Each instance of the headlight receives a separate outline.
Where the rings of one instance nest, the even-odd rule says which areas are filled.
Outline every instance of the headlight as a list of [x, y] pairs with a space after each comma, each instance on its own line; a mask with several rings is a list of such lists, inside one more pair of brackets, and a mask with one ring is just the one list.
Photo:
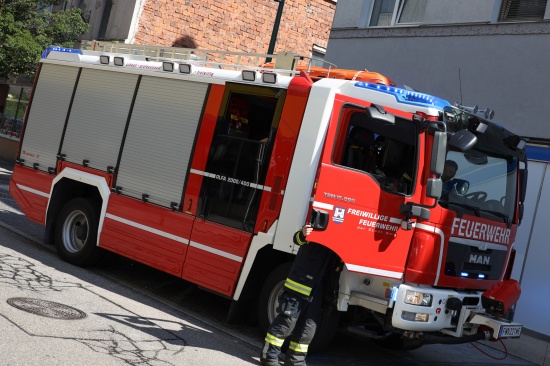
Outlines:
[[419, 313], [415, 313], [404, 311], [403, 311], [401, 316], [403, 320], [419, 322], [428, 322], [429, 318], [429, 314]]
[[431, 306], [433, 298], [431, 294], [418, 292], [414, 291], [407, 291], [406, 294], [404, 302], [407, 304], [409, 304], [428, 307]]

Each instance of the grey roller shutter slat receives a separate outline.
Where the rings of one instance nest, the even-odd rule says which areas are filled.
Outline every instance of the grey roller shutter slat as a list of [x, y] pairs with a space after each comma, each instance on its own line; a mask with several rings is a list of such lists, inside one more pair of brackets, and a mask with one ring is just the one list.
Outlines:
[[122, 193], [138, 198], [145, 194], [149, 195], [151, 202], [168, 207], [171, 202], [180, 202], [189, 161], [208, 86], [207, 84], [178, 80], [148, 77], [143, 77], [139, 88], [122, 155], [116, 185], [122, 188]]
[[38, 165], [39, 170], [47, 171], [48, 167], [55, 167], [61, 137], [79, 69], [75, 67], [71, 67], [49, 64], [43, 64], [41, 68], [39, 78], [36, 85], [22, 143], [21, 158], [26, 166]]
[[81, 74], [62, 147], [62, 153], [66, 155], [65, 160], [80, 164], [85, 160], [89, 160], [89, 166], [106, 172], [108, 166], [114, 167], [117, 161], [124, 131], [126, 124], [138, 77], [137, 75], [90, 69], [84, 69]]

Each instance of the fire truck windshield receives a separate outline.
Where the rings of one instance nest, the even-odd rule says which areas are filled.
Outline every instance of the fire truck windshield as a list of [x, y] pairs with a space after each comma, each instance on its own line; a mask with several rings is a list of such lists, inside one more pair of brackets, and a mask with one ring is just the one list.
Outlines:
[[518, 162], [516, 158], [506, 158], [499, 156], [493, 156], [479, 150], [475, 149], [464, 153], [450, 151], [447, 155], [445, 170], [447, 174], [443, 173], [443, 192], [440, 202], [441, 206], [463, 213], [472, 214], [477, 216], [495, 220], [501, 220], [508, 223], [513, 216], [515, 207]]
[[[519, 164], [525, 157], [525, 151], [517, 147], [518, 137], [498, 125], [465, 112], [461, 111], [455, 114], [455, 118], [447, 121], [448, 131], [453, 132], [463, 129], [476, 131], [477, 139], [475, 147], [465, 152], [448, 151], [444, 171], [441, 177], [443, 182], [443, 190], [439, 204], [443, 207], [456, 211], [460, 214], [467, 214], [508, 223], [513, 219], [517, 201], [516, 199]], [[483, 129], [477, 128], [480, 124], [484, 125]]]

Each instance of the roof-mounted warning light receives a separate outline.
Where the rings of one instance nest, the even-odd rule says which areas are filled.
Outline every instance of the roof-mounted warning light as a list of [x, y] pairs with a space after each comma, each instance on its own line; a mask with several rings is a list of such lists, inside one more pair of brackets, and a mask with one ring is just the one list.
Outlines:
[[443, 99], [430, 95], [418, 92], [385, 85], [366, 82], [356, 82], [354, 86], [367, 89], [374, 90], [393, 95], [398, 103], [408, 104], [412, 105], [442, 109], [447, 106], [451, 106], [449, 102]]
[[71, 53], [82, 54], [82, 51], [78, 49], [67, 48], [63, 47], [55, 46], [48, 46], [43, 52], [41, 56], [41, 58], [42, 58], [46, 59], [50, 52], [62, 52]]

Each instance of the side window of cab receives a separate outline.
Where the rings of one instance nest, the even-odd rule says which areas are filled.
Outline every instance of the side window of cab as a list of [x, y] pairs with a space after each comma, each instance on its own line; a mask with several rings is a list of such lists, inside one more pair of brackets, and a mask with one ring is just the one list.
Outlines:
[[361, 107], [345, 106], [341, 114], [337, 137], [336, 147], [333, 153], [333, 163], [369, 175], [376, 180], [382, 189], [391, 192], [404, 195], [409, 195], [413, 192], [416, 173], [416, 166], [418, 151], [418, 132], [415, 122], [396, 117], [396, 125], [387, 125], [369, 117]]

